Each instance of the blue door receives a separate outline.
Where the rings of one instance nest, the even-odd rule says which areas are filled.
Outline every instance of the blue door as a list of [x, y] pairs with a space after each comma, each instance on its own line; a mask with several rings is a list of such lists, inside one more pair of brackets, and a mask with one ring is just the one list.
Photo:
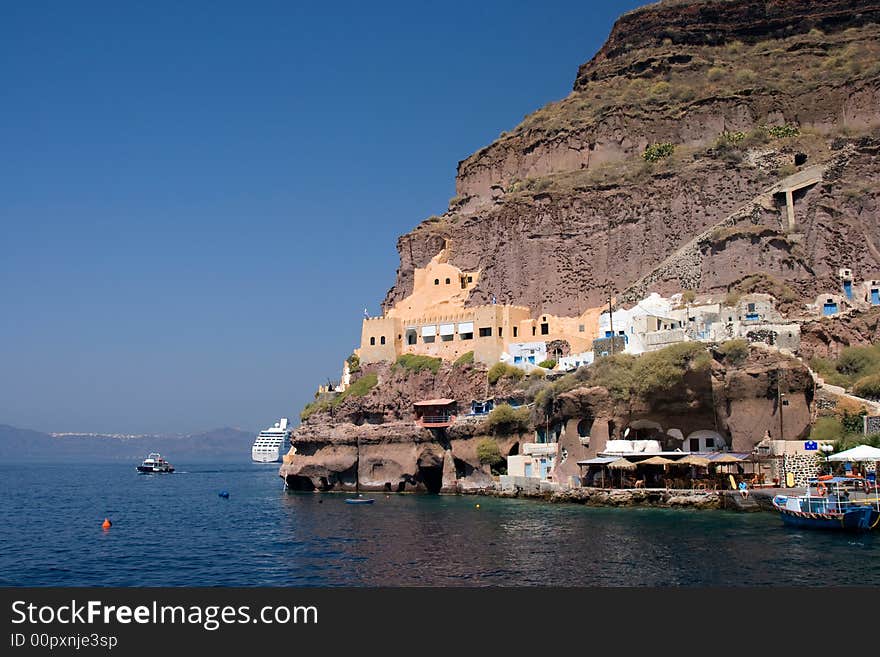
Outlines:
[[852, 300], [852, 282], [850, 281], [844, 281], [843, 285], [844, 291], [848, 299]]
[[829, 303], [825, 303], [823, 307], [823, 314], [827, 316], [833, 315], [837, 314], [838, 310], [838, 305], [834, 301]]
[[531, 477], [532, 475], [532, 465], [531, 463], [527, 463], [526, 465], [525, 463], [525, 477]]
[[540, 463], [541, 479], [543, 480], [547, 479], [548, 470], [548, 466], [547, 461], [542, 459]]
[[872, 305], [880, 305], [880, 289], [871, 289], [871, 301]]

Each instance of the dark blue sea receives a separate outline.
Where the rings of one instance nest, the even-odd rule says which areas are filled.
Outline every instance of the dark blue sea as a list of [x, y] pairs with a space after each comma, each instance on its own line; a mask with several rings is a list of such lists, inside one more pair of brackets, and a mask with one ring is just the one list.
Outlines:
[[[426, 586], [588, 585], [603, 586], [804, 585], [880, 585], [880, 535], [837, 534], [785, 528], [775, 514], [643, 509], [604, 509], [468, 496], [376, 495], [373, 505], [345, 505], [346, 494], [286, 493], [277, 474], [278, 466], [253, 464], [214, 466], [177, 464], [178, 472], [168, 475], [138, 475], [132, 465], [21, 465], [0, 467], [0, 585], [27, 586]], [[114, 523], [107, 532], [100, 527], [105, 516]], [[217, 496], [221, 490], [229, 491], [228, 500]]]

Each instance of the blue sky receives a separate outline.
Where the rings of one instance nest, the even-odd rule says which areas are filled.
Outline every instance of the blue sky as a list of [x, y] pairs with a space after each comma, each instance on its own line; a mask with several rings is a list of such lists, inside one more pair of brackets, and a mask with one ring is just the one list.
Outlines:
[[338, 377], [342, 359], [357, 345], [364, 306], [374, 314], [396, 275], [396, 238], [430, 215], [442, 213], [454, 194], [455, 165], [540, 106], [568, 94], [578, 67], [599, 49], [617, 16], [637, 2], [238, 2], [6, 2], [0, 11], [0, 320], [0, 422], [43, 430], [124, 431], [191, 431], [226, 425], [256, 430], [285, 414], [295, 418], [318, 384]]

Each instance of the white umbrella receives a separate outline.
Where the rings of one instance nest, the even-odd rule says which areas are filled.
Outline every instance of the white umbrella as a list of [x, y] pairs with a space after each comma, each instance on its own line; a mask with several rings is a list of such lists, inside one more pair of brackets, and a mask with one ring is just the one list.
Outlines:
[[865, 462], [880, 461], [880, 449], [866, 445], [859, 445], [855, 447], [827, 457], [827, 460], [838, 462]]

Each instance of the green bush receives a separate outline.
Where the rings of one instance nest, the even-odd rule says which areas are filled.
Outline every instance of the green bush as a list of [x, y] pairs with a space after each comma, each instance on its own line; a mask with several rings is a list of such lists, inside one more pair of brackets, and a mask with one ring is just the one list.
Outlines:
[[666, 142], [652, 144], [647, 146], [643, 154], [643, 159], [648, 162], [656, 162], [672, 155], [675, 147], [672, 143]]
[[878, 368], [880, 364], [880, 353], [875, 349], [871, 347], [846, 347], [842, 351], [836, 363], [835, 368], [838, 372], [846, 376], [861, 376]]
[[859, 378], [853, 386], [853, 393], [857, 396], [869, 399], [880, 399], [880, 373]]
[[328, 397], [322, 397], [307, 404], [300, 413], [300, 419], [304, 422], [313, 414], [326, 411], [330, 409], [332, 405], [332, 398]]
[[473, 364], [474, 360], [474, 351], [468, 351], [460, 356], [453, 364], [456, 367]]
[[698, 371], [707, 369], [710, 364], [710, 359], [705, 347], [701, 342], [685, 342], [672, 345], [661, 350], [644, 354], [636, 360], [633, 375], [636, 392], [643, 395], [647, 395], [670, 390], [682, 384], [684, 375], [690, 370]]
[[489, 414], [486, 421], [487, 428], [494, 433], [505, 435], [516, 433], [523, 433], [530, 430], [530, 412], [528, 408], [524, 407], [515, 409], [507, 404], [500, 404], [494, 408]]
[[355, 381], [344, 391], [338, 394], [330, 393], [326, 393], [316, 397], [314, 401], [306, 405], [300, 415], [301, 420], [304, 421], [313, 414], [330, 410], [337, 407], [349, 397], [355, 398], [364, 396], [378, 384], [378, 376], [374, 373], [368, 373], [359, 378]]
[[786, 124], [779, 126], [771, 126], [767, 128], [767, 132], [774, 138], [782, 138], [795, 137], [800, 134], [798, 127], [793, 125]]
[[358, 355], [353, 352], [347, 359], [349, 367], [349, 373], [352, 374], [359, 372], [360, 368], [360, 359]]
[[749, 352], [749, 343], [743, 339], [735, 339], [724, 342], [716, 349], [723, 357], [725, 361], [734, 366], [742, 364], [748, 358]]
[[503, 378], [508, 378], [517, 381], [521, 380], [525, 374], [523, 370], [503, 362], [498, 362], [490, 368], [487, 374], [489, 384], [494, 385]]
[[810, 432], [810, 439], [816, 441], [838, 441], [842, 439], [844, 435], [844, 429], [840, 419], [832, 415], [818, 418]]
[[681, 302], [684, 304], [690, 304], [694, 302], [696, 298], [696, 292], [693, 290], [687, 289], [682, 292]]
[[368, 373], [354, 381], [346, 390], [335, 397], [332, 402], [333, 406], [337, 406], [348, 397], [361, 397], [365, 395], [378, 384], [378, 376], [374, 373]]
[[429, 370], [435, 374], [438, 372], [442, 364], [442, 359], [423, 355], [403, 354], [396, 359], [394, 369], [405, 369], [409, 371], [417, 373], [425, 370]]
[[538, 363], [538, 367], [546, 369], [552, 369], [556, 367], [558, 361], [551, 359], [547, 359]]
[[496, 466], [506, 461], [502, 455], [497, 442], [494, 439], [486, 437], [479, 441], [476, 447], [476, 452], [480, 463], [492, 466]]

